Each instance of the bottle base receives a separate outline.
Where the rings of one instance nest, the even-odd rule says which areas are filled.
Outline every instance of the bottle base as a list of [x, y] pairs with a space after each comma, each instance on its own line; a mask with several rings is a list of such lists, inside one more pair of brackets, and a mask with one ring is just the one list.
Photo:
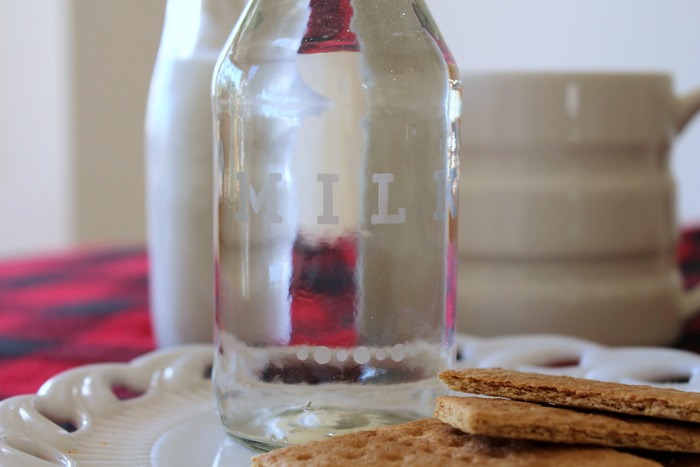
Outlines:
[[277, 412], [262, 411], [252, 414], [248, 420], [234, 420], [225, 425], [228, 432], [239, 444], [258, 452], [264, 452], [290, 445], [300, 444], [341, 435], [361, 430], [402, 423], [424, 417], [421, 413], [410, 411], [365, 411], [331, 406], [313, 407], [309, 404], [303, 407], [285, 409]]

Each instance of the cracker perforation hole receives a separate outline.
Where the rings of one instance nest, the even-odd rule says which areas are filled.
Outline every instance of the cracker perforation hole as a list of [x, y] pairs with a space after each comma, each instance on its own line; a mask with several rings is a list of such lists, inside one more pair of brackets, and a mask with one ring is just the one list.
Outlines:
[[412, 427], [412, 428], [405, 430], [406, 434], [411, 436], [418, 437], [423, 435], [425, 430], [420, 427]]
[[349, 440], [347, 443], [348, 447], [354, 448], [357, 449], [361, 449], [365, 447], [366, 446], [366, 442], [364, 440], [360, 439], [352, 439], [354, 440]]
[[392, 462], [394, 462], [402, 460], [402, 457], [398, 454], [390, 452], [386, 452], [381, 454], [381, 459], [385, 461]]
[[356, 460], [360, 458], [362, 454], [362, 452], [358, 450], [345, 450], [339, 454], [339, 457], [346, 460]]

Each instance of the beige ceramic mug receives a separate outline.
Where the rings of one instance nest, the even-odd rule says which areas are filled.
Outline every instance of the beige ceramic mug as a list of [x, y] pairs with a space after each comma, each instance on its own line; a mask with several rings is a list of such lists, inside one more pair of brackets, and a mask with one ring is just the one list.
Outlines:
[[700, 108], [700, 90], [679, 99], [674, 93], [671, 76], [660, 74], [584, 73], [501, 73], [463, 76], [463, 98], [459, 241], [458, 330], [477, 335], [497, 335], [519, 333], [555, 333], [573, 335], [609, 344], [668, 344], [677, 337], [687, 316], [700, 308], [700, 291], [684, 292], [675, 257], [677, 237], [674, 182], [669, 167], [669, 154], [675, 137]]

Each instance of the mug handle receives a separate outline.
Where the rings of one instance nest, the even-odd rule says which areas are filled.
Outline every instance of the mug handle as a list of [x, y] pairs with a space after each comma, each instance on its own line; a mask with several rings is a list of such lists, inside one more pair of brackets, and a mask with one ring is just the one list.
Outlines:
[[683, 131], [683, 130], [696, 113], [700, 110], [700, 89], [697, 89], [685, 95], [676, 99], [676, 114], [675, 121], [678, 134]]
[[[700, 89], [696, 89], [676, 100], [676, 116], [675, 121], [678, 134], [681, 132], [700, 109]], [[684, 318], [688, 318], [700, 309], [700, 284], [686, 292], [681, 297], [681, 304], [680, 308]]]

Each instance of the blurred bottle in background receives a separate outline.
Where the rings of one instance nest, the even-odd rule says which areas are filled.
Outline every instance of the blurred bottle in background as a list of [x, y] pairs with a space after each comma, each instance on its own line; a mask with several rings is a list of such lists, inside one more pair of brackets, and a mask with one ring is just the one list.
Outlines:
[[164, 28], [150, 89], [146, 120], [147, 211], [151, 306], [155, 337], [159, 346], [212, 341], [214, 297], [213, 266], [213, 198], [212, 125], [210, 92], [212, 75], [217, 58], [245, 4], [245, 0], [168, 0]]

